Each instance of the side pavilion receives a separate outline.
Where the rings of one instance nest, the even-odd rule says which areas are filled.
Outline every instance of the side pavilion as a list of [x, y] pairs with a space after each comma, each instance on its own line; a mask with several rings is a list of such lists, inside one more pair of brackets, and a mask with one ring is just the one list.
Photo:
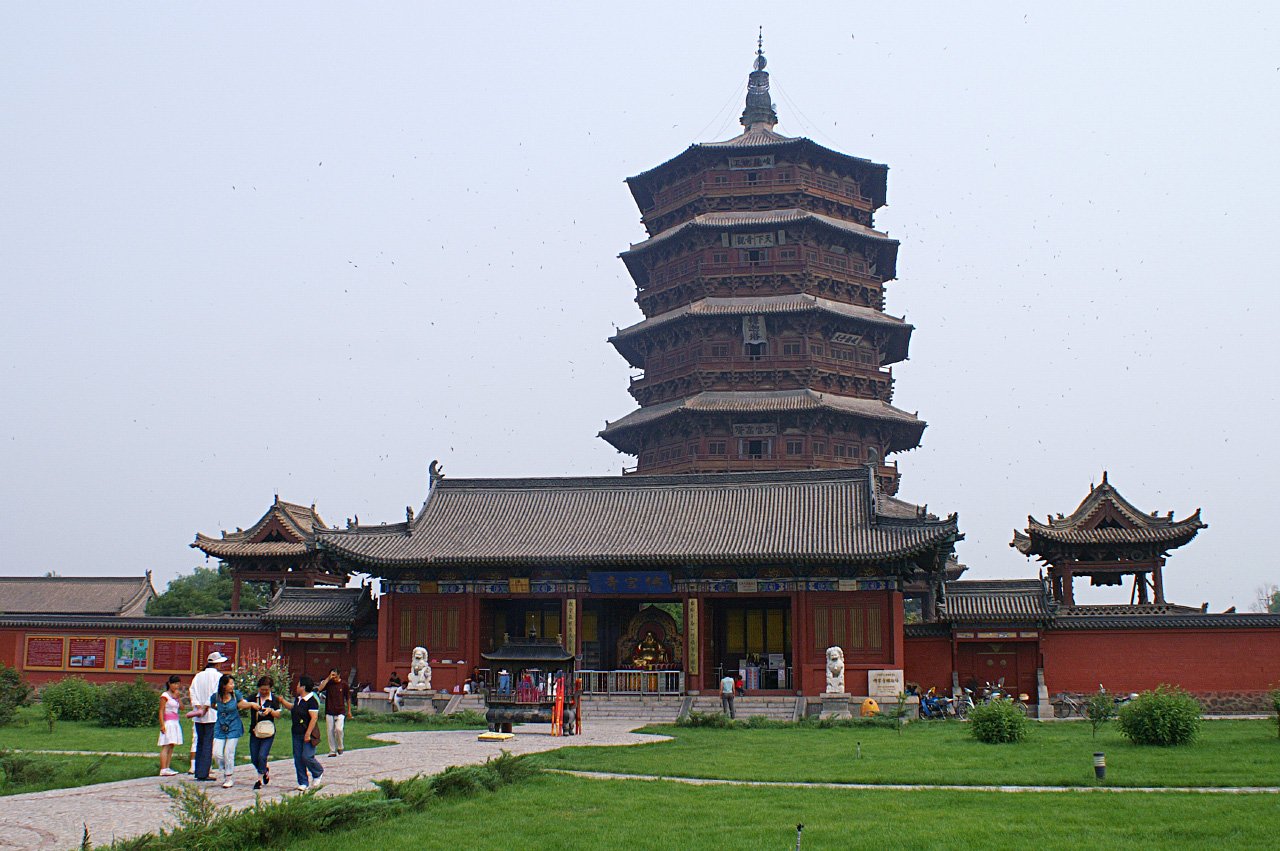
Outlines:
[[675, 694], [713, 689], [723, 673], [743, 674], [749, 692], [818, 694], [825, 690], [825, 650], [835, 644], [845, 649], [848, 691], [866, 695], [868, 670], [903, 669], [903, 588], [908, 582], [940, 584], [959, 535], [955, 513], [942, 520], [921, 508], [880, 493], [868, 469], [588, 478], [450, 479], [434, 471], [430, 491], [417, 517], [408, 509], [406, 522], [317, 532], [317, 546], [347, 570], [381, 577], [376, 681], [408, 668], [414, 646], [429, 648], [435, 688], [448, 690], [482, 668], [481, 655], [502, 645], [505, 637], [558, 636], [578, 658], [587, 690]]

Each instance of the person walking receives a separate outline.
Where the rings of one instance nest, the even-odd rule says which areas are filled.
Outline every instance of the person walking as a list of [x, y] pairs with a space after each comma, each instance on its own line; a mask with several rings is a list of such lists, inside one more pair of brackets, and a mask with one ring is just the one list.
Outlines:
[[340, 676], [335, 666], [320, 685], [320, 691], [325, 697], [325, 721], [329, 747], [329, 757], [343, 754], [345, 720], [352, 717], [350, 703], [350, 687]]
[[190, 689], [192, 708], [191, 716], [195, 723], [196, 757], [194, 774], [197, 781], [209, 781], [210, 777], [217, 712], [212, 708], [221, 674], [217, 666], [229, 660], [216, 650], [208, 655], [206, 668], [194, 677]]
[[250, 758], [259, 776], [253, 787], [256, 791], [269, 783], [269, 770], [268, 763], [270, 752], [276, 733], [275, 720], [282, 716], [281, 701], [271, 692], [275, 682], [270, 675], [263, 675], [257, 682], [258, 692], [256, 702], [257, 708], [250, 709]]
[[[313, 691], [314, 681], [309, 675], [301, 675], [297, 681], [295, 702], [289, 702], [281, 697], [281, 703], [291, 711], [293, 756], [299, 791], [305, 791], [322, 777], [324, 770], [315, 757], [315, 748], [318, 743], [318, 723], [319, 707], [318, 700]], [[308, 773], [312, 779], [308, 784]]]
[[233, 775], [235, 763], [235, 754], [239, 739], [243, 737], [244, 727], [239, 710], [261, 707], [247, 701], [235, 687], [234, 678], [229, 674], [223, 674], [220, 678], [214, 704], [217, 719], [215, 725], [213, 754], [221, 768], [224, 788], [231, 788], [234, 784]]
[[732, 720], [736, 717], [734, 705], [735, 693], [735, 683], [734, 678], [730, 675], [726, 674], [722, 679], [720, 683], [720, 696], [722, 708], [722, 713], [728, 714]]
[[160, 733], [158, 743], [160, 750], [160, 767], [159, 776], [174, 776], [179, 773], [171, 769], [171, 761], [175, 746], [183, 744], [183, 736], [179, 719], [181, 706], [178, 690], [181, 680], [177, 675], [171, 675], [166, 682], [166, 690], [160, 695], [159, 712]]

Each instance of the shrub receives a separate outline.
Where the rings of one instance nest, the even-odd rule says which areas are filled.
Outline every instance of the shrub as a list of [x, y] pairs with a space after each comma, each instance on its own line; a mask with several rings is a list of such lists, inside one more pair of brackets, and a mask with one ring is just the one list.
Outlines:
[[233, 671], [235, 686], [246, 698], [257, 692], [257, 680], [264, 675], [272, 676], [274, 683], [273, 691], [278, 694], [288, 695], [292, 694], [292, 682], [288, 661], [274, 649], [266, 657], [255, 651], [249, 651]]
[[140, 677], [133, 683], [118, 682], [107, 685], [103, 690], [99, 716], [100, 724], [105, 727], [138, 727], [147, 726], [157, 721], [159, 693]]
[[45, 706], [55, 712], [58, 720], [74, 721], [97, 720], [101, 713], [103, 687], [93, 684], [78, 676], [68, 676], [54, 683], [45, 685], [41, 693], [41, 699]]
[[1145, 691], [1128, 703], [1121, 706], [1118, 715], [1118, 724], [1122, 733], [1136, 745], [1148, 745], [1171, 746], [1191, 743], [1198, 737], [1202, 711], [1198, 702], [1187, 692], [1163, 684], [1153, 691]]
[[1029, 721], [1018, 706], [1010, 698], [996, 698], [990, 702], [976, 706], [968, 712], [971, 734], [979, 741], [990, 744], [1021, 742], [1028, 735]]
[[699, 728], [704, 727], [724, 729], [745, 727], [746, 723], [737, 721], [722, 713], [704, 713], [693, 711], [676, 721], [676, 726], [683, 727]]
[[1112, 719], [1116, 714], [1116, 705], [1112, 696], [1104, 691], [1100, 691], [1091, 696], [1085, 710], [1085, 716], [1090, 721], [1094, 739], [1099, 728]]
[[31, 689], [30, 685], [16, 668], [11, 668], [0, 662], [0, 725], [5, 725], [11, 722], [16, 712], [17, 707], [24, 704]]

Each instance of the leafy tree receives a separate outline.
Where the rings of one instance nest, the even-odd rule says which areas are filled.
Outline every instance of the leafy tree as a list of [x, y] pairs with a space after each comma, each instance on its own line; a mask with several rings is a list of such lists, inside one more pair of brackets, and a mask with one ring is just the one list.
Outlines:
[[[179, 576], [170, 582], [165, 591], [148, 602], [146, 613], [155, 616], [185, 616], [220, 613], [230, 610], [233, 585], [230, 569], [223, 563], [216, 569], [197, 567], [192, 574]], [[262, 583], [243, 582], [241, 587], [240, 606], [242, 610], [253, 610], [269, 602]]]
[[1255, 600], [1251, 607], [1254, 612], [1269, 613], [1280, 613], [1280, 587], [1274, 584], [1264, 584], [1255, 589]]

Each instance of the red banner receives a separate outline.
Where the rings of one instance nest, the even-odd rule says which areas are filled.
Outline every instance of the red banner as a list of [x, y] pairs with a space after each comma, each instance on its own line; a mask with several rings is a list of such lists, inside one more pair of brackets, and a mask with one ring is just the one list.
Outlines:
[[67, 667], [73, 669], [96, 670], [105, 670], [107, 658], [107, 639], [103, 637], [69, 637], [68, 642], [68, 656]]
[[238, 640], [199, 640], [198, 663], [205, 666], [208, 655], [216, 651], [226, 657], [227, 661], [218, 665], [219, 671], [230, 672], [234, 669], [237, 659]]
[[64, 661], [65, 638], [61, 636], [54, 637], [48, 636], [28, 636], [25, 655], [24, 668], [29, 669], [45, 669], [62, 670]]
[[192, 639], [171, 639], [155, 638], [153, 647], [152, 666], [154, 671], [165, 673], [191, 673], [193, 669], [194, 643]]

